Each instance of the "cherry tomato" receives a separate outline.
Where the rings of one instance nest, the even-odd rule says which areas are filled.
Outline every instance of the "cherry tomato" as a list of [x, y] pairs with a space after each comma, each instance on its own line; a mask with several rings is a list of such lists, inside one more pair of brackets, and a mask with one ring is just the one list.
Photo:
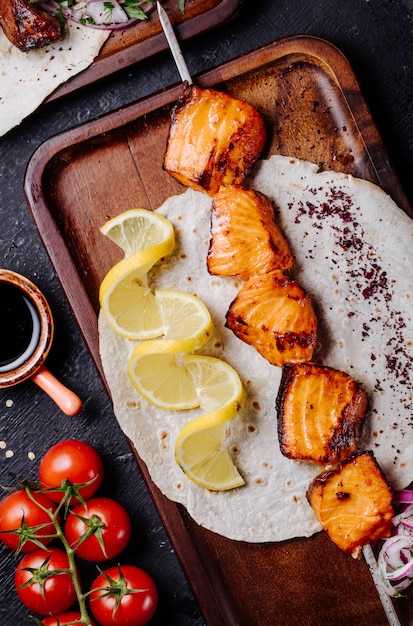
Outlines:
[[51, 574], [45, 579], [45, 573], [69, 568], [69, 562], [66, 552], [58, 548], [51, 548], [39, 550], [25, 555], [18, 565], [15, 574], [15, 587], [22, 602], [30, 610], [41, 615], [54, 614], [60, 613], [71, 607], [77, 600], [76, 592], [72, 578], [69, 573], [61, 573]]
[[[103, 480], [104, 469], [102, 460], [96, 450], [85, 442], [74, 440], [65, 440], [55, 445], [49, 449], [42, 459], [39, 466], [39, 477], [42, 488], [47, 489], [61, 486], [65, 478], [74, 484], [93, 482], [78, 491], [85, 500], [92, 496], [100, 486]], [[54, 492], [48, 492], [49, 497], [56, 502], [60, 502], [64, 494], [61, 490]], [[72, 497], [71, 503], [79, 502], [78, 498]]]
[[[81, 615], [79, 611], [70, 611], [68, 612], [58, 614], [60, 615], [46, 617], [40, 622], [44, 626], [57, 626], [72, 625], [77, 621], [81, 619]], [[96, 626], [96, 622], [90, 620], [90, 626]]]
[[[49, 499], [46, 495], [38, 492], [32, 492], [36, 503], [30, 498], [25, 490], [21, 490], [11, 493], [0, 502], [0, 540], [6, 545], [13, 550], [25, 553], [40, 549], [39, 545], [29, 539], [35, 534], [39, 544], [48, 545], [51, 541], [55, 532], [55, 527], [48, 514], [39, 507], [36, 502], [53, 513], [56, 511], [56, 504]], [[17, 531], [13, 533], [4, 531]]]
[[[97, 577], [91, 586], [90, 605], [93, 615], [101, 626], [145, 626], [154, 615], [157, 607], [158, 599], [157, 589], [153, 580], [146, 572], [135, 566], [122, 565], [108, 569]], [[114, 586], [118, 588], [110, 593]], [[116, 608], [116, 601], [120, 602]], [[129, 592], [135, 590], [134, 594]]]
[[[67, 539], [72, 548], [76, 549], [77, 556], [89, 561], [105, 561], [121, 553], [127, 545], [130, 539], [132, 530], [131, 522], [128, 513], [118, 502], [106, 497], [97, 497], [90, 500], [86, 503], [86, 507], [82, 504], [75, 507], [69, 514], [67, 518], [64, 531]], [[79, 541], [82, 536], [94, 528], [95, 532], [82, 542]]]

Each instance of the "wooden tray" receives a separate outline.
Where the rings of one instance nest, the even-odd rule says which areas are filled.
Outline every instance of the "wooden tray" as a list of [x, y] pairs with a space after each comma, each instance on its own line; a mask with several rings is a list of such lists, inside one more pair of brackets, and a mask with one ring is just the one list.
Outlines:
[[[123, 31], [112, 32], [96, 59], [88, 68], [59, 87], [47, 98], [46, 102], [57, 100], [73, 92], [97, 82], [102, 79], [168, 49], [168, 45], [155, 9], [148, 20], [140, 23]], [[181, 41], [192, 39], [201, 33], [207, 32], [233, 18], [241, 7], [243, 0], [187, 0], [184, 15], [179, 9], [178, 0], [164, 0], [162, 4], [168, 13], [178, 36]]]
[[[97, 325], [99, 284], [107, 271], [120, 257], [115, 245], [98, 235], [98, 228], [106, 219], [132, 207], [156, 208], [171, 195], [185, 190], [161, 169], [171, 111], [180, 91], [180, 84], [144, 100], [54, 137], [39, 146], [29, 163], [24, 185], [29, 209], [98, 369], [102, 373], [99, 359]], [[212, 625], [330, 625], [351, 624], [380, 626], [387, 622], [366, 564], [342, 554], [322, 532], [308, 539], [261, 545], [231, 541], [198, 527], [183, 509], [163, 497], [149, 479], [144, 464], [137, 458], [161, 517], [208, 624]], [[276, 152], [314, 161], [321, 167], [344, 171], [380, 184], [405, 211], [410, 212], [410, 208], [387, 158], [380, 139], [348, 62], [335, 47], [317, 38], [298, 36], [277, 41], [198, 77], [196, 83], [204, 87], [214, 86], [255, 105], [265, 118], [270, 138], [266, 157]], [[398, 611], [408, 610], [401, 604]]]

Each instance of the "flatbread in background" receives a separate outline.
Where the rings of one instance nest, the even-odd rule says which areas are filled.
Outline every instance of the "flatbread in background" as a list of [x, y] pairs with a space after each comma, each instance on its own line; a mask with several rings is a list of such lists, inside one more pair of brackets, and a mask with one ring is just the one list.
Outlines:
[[110, 35], [110, 31], [98, 30], [67, 22], [64, 28], [64, 33], [61, 39], [45, 47], [27, 52], [22, 52], [7, 39], [0, 27], [0, 137], [19, 124], [29, 115], [61, 84], [88, 67], [98, 54], [103, 44]]
[[[259, 164], [248, 183], [273, 199], [278, 222], [289, 240], [296, 259], [292, 274], [312, 297], [320, 321], [318, 358], [324, 363], [345, 371], [364, 384], [371, 401], [362, 447], [373, 450], [393, 488], [409, 485], [413, 476], [413, 395], [411, 369], [413, 358], [412, 264], [410, 254], [413, 242], [413, 223], [381, 189], [365, 181], [332, 172], [318, 173], [316, 165], [286, 157], [276, 156]], [[146, 402], [135, 392], [126, 375], [126, 365], [134, 344], [118, 336], [109, 329], [101, 314], [99, 321], [101, 358], [119, 423], [148, 467], [151, 477], [167, 497], [183, 504], [198, 523], [213, 531], [233, 539], [254, 542], [279, 541], [315, 533], [321, 528], [305, 498], [308, 484], [322, 469], [309, 463], [289, 460], [281, 455], [278, 442], [275, 404], [281, 369], [271, 365], [249, 346], [224, 327], [226, 310], [241, 286], [240, 281], [210, 276], [206, 268], [206, 256], [209, 247], [211, 199], [204, 194], [189, 190], [171, 198], [159, 209], [175, 226], [177, 245], [174, 253], [153, 270], [153, 287], [185, 290], [199, 296], [210, 309], [215, 326], [215, 335], [201, 352], [223, 358], [238, 371], [247, 391], [247, 402], [241, 413], [229, 425], [228, 445], [236, 464], [246, 481], [246, 486], [227, 492], [211, 493], [189, 481], [174, 461], [174, 442], [183, 425], [198, 414], [198, 410], [177, 413], [160, 410]]]

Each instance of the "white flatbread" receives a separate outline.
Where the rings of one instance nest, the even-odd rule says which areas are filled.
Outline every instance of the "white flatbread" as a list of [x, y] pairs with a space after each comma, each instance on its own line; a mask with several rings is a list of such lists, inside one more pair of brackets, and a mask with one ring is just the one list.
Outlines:
[[40, 49], [22, 52], [8, 40], [0, 28], [0, 137], [18, 125], [29, 115], [61, 84], [88, 67], [94, 60], [110, 32], [85, 27], [71, 22], [66, 22], [62, 39]]
[[[317, 173], [316, 165], [280, 156], [260, 163], [248, 184], [260, 190], [275, 202], [277, 220], [290, 242], [296, 261], [292, 274], [312, 297], [320, 322], [319, 357], [324, 363], [345, 371], [363, 383], [372, 401], [362, 448], [372, 449], [393, 487], [400, 488], [410, 483], [413, 477], [413, 395], [411, 369], [413, 358], [412, 264], [410, 252], [413, 241], [413, 223], [381, 189], [369, 183], [336, 173]], [[206, 268], [206, 256], [209, 244], [211, 199], [204, 194], [189, 190], [170, 199], [158, 210], [173, 223], [177, 237], [176, 251], [153, 272], [153, 287], [187, 290], [199, 296], [210, 309], [215, 325], [216, 335], [201, 352], [223, 358], [239, 372], [247, 391], [247, 401], [242, 413], [230, 422], [229, 449], [236, 452], [233, 459], [246, 481], [246, 486], [227, 492], [211, 493], [190, 482], [175, 463], [173, 453], [176, 436], [184, 424], [198, 414], [197, 410], [176, 413], [157, 409], [139, 397], [127, 379], [125, 367], [134, 344], [113, 334], [101, 315], [99, 320], [101, 358], [113, 399], [115, 414], [125, 434], [131, 439], [155, 482], [167, 497], [183, 504], [198, 523], [229, 538], [253, 542], [280, 541], [317, 532], [320, 526], [306, 500], [306, 491], [311, 480], [322, 469], [309, 463], [292, 461], [282, 456], [278, 445], [275, 403], [280, 377], [280, 369], [271, 365], [224, 326], [226, 310], [241, 286], [239, 281], [210, 276]]]

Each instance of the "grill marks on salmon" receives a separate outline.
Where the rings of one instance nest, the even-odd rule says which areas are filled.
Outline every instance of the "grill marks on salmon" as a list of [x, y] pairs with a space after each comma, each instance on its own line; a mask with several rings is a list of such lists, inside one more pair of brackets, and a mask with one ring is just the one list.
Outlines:
[[322, 465], [338, 463], [351, 455], [355, 450], [360, 438], [368, 406], [367, 396], [361, 384], [345, 373], [327, 366], [312, 363], [284, 364], [276, 405], [279, 443], [282, 454], [288, 458], [307, 461]]
[[237, 337], [255, 347], [257, 351], [273, 365], [281, 366], [285, 364], [311, 360], [316, 343], [317, 321], [310, 298], [297, 282], [287, 276], [279, 269], [265, 274], [254, 276], [247, 280], [231, 304], [226, 315], [226, 326], [234, 332]]
[[294, 262], [288, 243], [283, 233], [276, 223], [272, 204], [265, 195], [240, 185], [220, 186], [219, 191], [213, 196], [211, 222], [211, 237], [209, 250], [207, 258], [207, 266], [210, 273], [215, 275], [237, 277], [246, 281], [252, 275], [265, 273], [276, 269], [287, 270], [291, 268]]
[[332, 541], [343, 551], [357, 557], [361, 556], [362, 547], [367, 544], [374, 546], [378, 540], [390, 537], [392, 530], [392, 519], [395, 513], [392, 502], [393, 495], [380, 468], [371, 451], [365, 451], [353, 455], [332, 470], [326, 470], [317, 476], [311, 483], [307, 492], [307, 498], [318, 520]]
[[207, 260], [207, 266], [210, 274], [237, 277], [246, 281], [226, 313], [226, 326], [240, 339], [253, 347], [271, 364], [281, 366], [288, 361], [292, 363], [311, 360], [316, 345], [317, 320], [310, 298], [296, 281], [288, 277], [286, 273], [293, 265], [294, 259], [285, 236], [276, 223], [273, 206], [265, 195], [240, 185], [225, 185], [213, 196], [211, 222], [211, 237]]
[[0, 0], [0, 25], [9, 41], [22, 51], [26, 52], [30, 50], [43, 47], [50, 43], [60, 39], [62, 35], [62, 26], [57, 18], [38, 8], [35, 3], [24, 0]]
[[173, 111], [163, 166], [166, 171], [184, 185], [211, 195], [217, 192], [221, 185], [242, 183], [263, 150], [266, 142], [266, 131], [262, 117], [249, 103], [213, 89], [204, 89], [184, 83], [182, 92]]

